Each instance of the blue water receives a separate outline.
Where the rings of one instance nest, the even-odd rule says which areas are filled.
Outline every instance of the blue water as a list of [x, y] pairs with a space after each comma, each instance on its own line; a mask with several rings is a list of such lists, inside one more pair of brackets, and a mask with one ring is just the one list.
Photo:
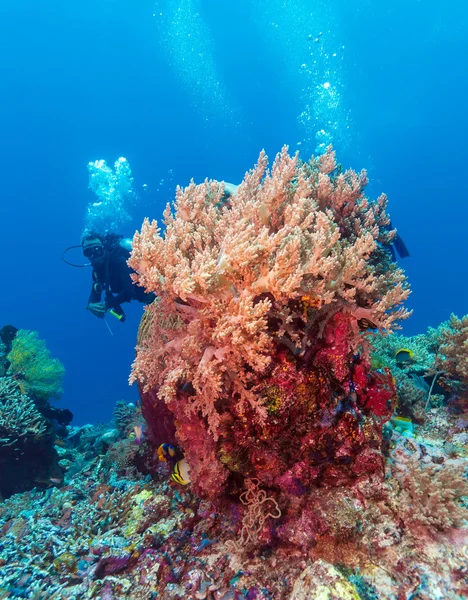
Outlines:
[[136, 400], [137, 392], [126, 385], [141, 307], [131, 306], [126, 324], [108, 321], [114, 335], [85, 309], [90, 286], [90, 270], [71, 268], [60, 260], [63, 249], [80, 241], [86, 208], [94, 197], [88, 189], [87, 162], [105, 158], [109, 165], [124, 155], [132, 167], [138, 200], [124, 234], [131, 236], [145, 216], [160, 218], [165, 203], [172, 199], [175, 185], [210, 177], [238, 183], [264, 147], [272, 158], [285, 142], [305, 158], [326, 142], [332, 141], [344, 166], [369, 169], [371, 195], [387, 192], [391, 217], [412, 253], [403, 263], [411, 283], [413, 316], [404, 328], [411, 335], [447, 319], [450, 313], [467, 314], [468, 276], [466, 241], [468, 216], [466, 169], [467, 94], [468, 6], [460, 0], [391, 0], [326, 0], [164, 0], [83, 0], [79, 2], [3, 0], [0, 4], [0, 246], [1, 266], [0, 323], [38, 331], [67, 369], [65, 392], [59, 405], [73, 409], [76, 423], [109, 419], [117, 399]]

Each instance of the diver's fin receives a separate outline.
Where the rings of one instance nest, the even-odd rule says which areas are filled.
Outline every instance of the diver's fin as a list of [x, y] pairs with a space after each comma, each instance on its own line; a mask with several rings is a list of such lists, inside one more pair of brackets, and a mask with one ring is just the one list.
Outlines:
[[397, 251], [400, 258], [406, 258], [410, 256], [410, 255], [409, 251], [404, 242], [402, 238], [397, 234], [393, 241], [394, 246]]

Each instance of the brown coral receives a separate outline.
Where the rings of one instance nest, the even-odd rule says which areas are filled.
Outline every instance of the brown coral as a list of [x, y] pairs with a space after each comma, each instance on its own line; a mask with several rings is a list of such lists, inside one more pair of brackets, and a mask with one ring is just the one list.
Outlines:
[[440, 346], [438, 364], [439, 368], [445, 372], [446, 377], [459, 381], [466, 390], [468, 387], [468, 314], [461, 318], [461, 319], [452, 314], [448, 324], [450, 326], [442, 331], [442, 342]]

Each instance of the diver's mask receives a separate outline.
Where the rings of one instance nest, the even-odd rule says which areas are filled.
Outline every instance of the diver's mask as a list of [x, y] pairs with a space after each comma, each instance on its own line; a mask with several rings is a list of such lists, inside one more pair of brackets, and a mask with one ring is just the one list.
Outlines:
[[83, 254], [86, 258], [92, 262], [94, 261], [98, 261], [102, 260], [105, 254], [105, 247], [101, 244], [94, 244], [88, 245], [83, 247]]
[[[108, 251], [111, 253], [117, 248], [122, 248], [128, 252], [131, 252], [132, 248], [132, 240], [127, 238], [120, 240], [117, 246], [113, 249], [108, 249], [98, 237], [85, 239], [83, 243], [78, 245], [74, 245], [67, 248], [62, 252], [62, 258], [65, 263], [71, 266], [81, 268], [102, 265]], [[66, 257], [70, 251], [80, 249], [85, 257], [89, 262], [85, 264], [81, 264], [69, 261]]]

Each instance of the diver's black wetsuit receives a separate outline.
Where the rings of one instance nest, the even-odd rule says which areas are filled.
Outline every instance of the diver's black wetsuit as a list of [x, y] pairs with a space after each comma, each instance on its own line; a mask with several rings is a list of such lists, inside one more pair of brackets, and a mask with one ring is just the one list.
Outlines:
[[147, 304], [152, 302], [155, 298], [155, 294], [145, 292], [144, 288], [137, 285], [131, 280], [131, 275], [134, 271], [128, 266], [127, 261], [130, 255], [130, 252], [118, 245], [115, 249], [107, 250], [107, 255], [102, 264], [93, 265], [93, 284], [88, 303], [97, 303], [101, 301], [101, 297], [103, 292], [105, 293], [105, 300], [107, 309], [114, 309], [120, 313], [120, 304], [134, 300]]

